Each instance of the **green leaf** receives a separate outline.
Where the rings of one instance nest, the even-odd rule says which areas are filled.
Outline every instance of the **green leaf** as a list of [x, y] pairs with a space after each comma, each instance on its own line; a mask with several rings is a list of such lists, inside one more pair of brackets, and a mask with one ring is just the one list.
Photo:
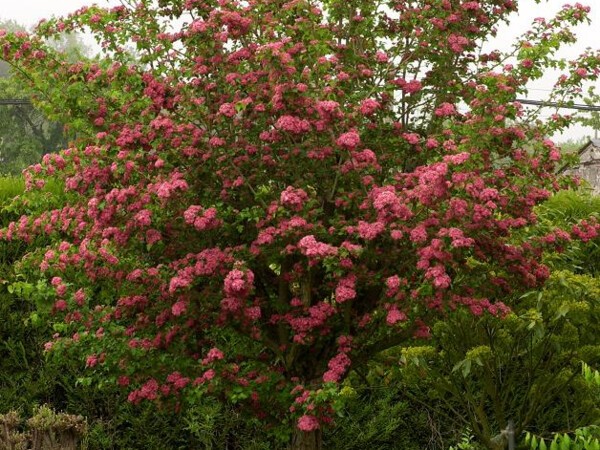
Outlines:
[[558, 319], [567, 315], [567, 314], [570, 310], [571, 309], [569, 303], [566, 302], [561, 305], [561, 306], [558, 310], [555, 318]]
[[465, 360], [463, 365], [462, 368], [462, 374], [464, 378], [468, 378], [466, 377], [470, 374], [471, 368], [471, 360]]

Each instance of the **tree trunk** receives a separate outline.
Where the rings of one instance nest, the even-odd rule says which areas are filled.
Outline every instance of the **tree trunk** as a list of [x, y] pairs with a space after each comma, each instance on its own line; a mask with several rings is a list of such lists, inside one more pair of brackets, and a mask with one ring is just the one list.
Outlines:
[[322, 434], [320, 430], [310, 431], [312, 432], [306, 432], [296, 429], [295, 429], [292, 437], [292, 441], [290, 446], [290, 450], [322, 450]]

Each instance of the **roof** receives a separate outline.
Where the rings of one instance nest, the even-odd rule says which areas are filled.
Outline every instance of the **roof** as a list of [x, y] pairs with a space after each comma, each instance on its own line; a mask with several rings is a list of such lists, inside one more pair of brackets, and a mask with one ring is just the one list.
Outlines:
[[[600, 148], [600, 139], [591, 139], [591, 138], [577, 151], [577, 155], [581, 156], [584, 153], [591, 147]], [[564, 164], [558, 171], [559, 174], [570, 168], [568, 164]]]
[[579, 156], [580, 155], [586, 151], [590, 145], [590, 144], [595, 147], [598, 148], [600, 148], [600, 139], [590, 139], [586, 144], [582, 146], [582, 147], [578, 152]]

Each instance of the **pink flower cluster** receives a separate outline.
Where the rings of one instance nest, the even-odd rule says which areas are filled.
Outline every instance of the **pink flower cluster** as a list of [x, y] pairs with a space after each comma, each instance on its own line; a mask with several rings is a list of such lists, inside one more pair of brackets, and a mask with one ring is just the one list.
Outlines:
[[382, 233], [385, 229], [385, 223], [379, 221], [371, 223], [363, 221], [359, 221], [357, 228], [358, 233], [361, 238], [369, 241], [373, 240]]
[[391, 326], [399, 322], [403, 322], [407, 320], [407, 316], [404, 312], [400, 311], [396, 305], [390, 305], [388, 309], [386, 319], [386, 323]]
[[351, 151], [351, 159], [349, 160], [341, 166], [341, 173], [347, 173], [354, 170], [354, 171], [364, 169], [380, 170], [381, 168], [377, 161], [377, 157], [373, 151], [369, 149], [364, 149], [361, 151]]
[[205, 365], [211, 364], [212, 362], [225, 359], [224, 358], [224, 353], [220, 350], [218, 348], [214, 347], [209, 350], [206, 356], [202, 361], [202, 364]]
[[293, 134], [301, 134], [309, 132], [311, 128], [310, 122], [304, 119], [301, 119], [295, 116], [287, 115], [279, 117], [275, 124], [275, 128]]
[[[305, 310], [301, 299], [297, 298], [293, 298], [290, 303], [294, 307], [298, 308], [298, 311], [288, 313], [284, 315], [279, 315], [275, 314], [271, 316], [270, 321], [273, 324], [281, 322], [287, 322], [295, 333], [293, 340], [297, 343], [304, 343], [309, 333], [321, 330], [322, 331], [327, 331], [327, 320], [336, 313], [336, 308], [328, 302], [319, 302]], [[308, 315], [305, 315], [307, 311]]]
[[476, 316], [480, 316], [486, 311], [491, 315], [502, 318], [511, 312], [510, 308], [502, 302], [491, 303], [488, 299], [484, 298], [463, 297], [461, 296], [455, 295], [451, 297], [454, 304], [461, 304], [468, 307], [472, 314]]
[[304, 432], [308, 432], [316, 430], [320, 428], [319, 422], [317, 418], [311, 415], [302, 415], [298, 420], [297, 424], [297, 428]]
[[227, 296], [230, 297], [242, 298], [247, 296], [253, 288], [254, 276], [253, 272], [247, 268], [246, 270], [232, 269], [226, 276], [224, 282], [224, 291]]
[[457, 228], [441, 228], [438, 233], [438, 237], [448, 237], [451, 239], [451, 243], [452, 247], [458, 248], [463, 247], [472, 247], [475, 243], [474, 239], [465, 237], [463, 231]]
[[176, 390], [180, 390], [184, 388], [190, 381], [190, 379], [181, 375], [182, 374], [176, 371], [174, 372], [173, 372], [167, 376], [167, 382], [171, 383], [174, 389]]
[[335, 247], [325, 243], [317, 241], [314, 235], [309, 235], [302, 238], [298, 243], [298, 247], [303, 254], [312, 260], [321, 259], [325, 258], [329, 256], [333, 256], [338, 253], [338, 249]]
[[356, 277], [353, 273], [339, 280], [335, 292], [335, 298], [338, 303], [343, 303], [356, 297], [356, 292], [355, 288], [356, 282]]
[[216, 208], [209, 208], [205, 209], [198, 205], [192, 205], [182, 214], [186, 223], [193, 226], [196, 230], [201, 231], [211, 230], [220, 226], [222, 222], [217, 217], [217, 212]]
[[439, 117], [450, 116], [451, 116], [457, 113], [456, 109], [454, 105], [449, 103], [442, 103], [435, 111], [435, 115]]
[[332, 382], [337, 383], [341, 378], [351, 364], [351, 360], [346, 353], [342, 351], [339, 353], [328, 362], [328, 368], [329, 370], [324, 373], [323, 378], [323, 382]]
[[292, 186], [288, 186], [285, 190], [281, 192], [280, 197], [280, 203], [285, 206], [295, 211], [301, 211], [305, 202], [308, 198], [308, 194], [304, 190], [300, 188], [293, 188]]
[[353, 149], [360, 145], [361, 140], [359, 134], [354, 130], [341, 134], [337, 139], [336, 142], [338, 146], [349, 149]]
[[171, 178], [168, 180], [148, 185], [148, 190], [155, 193], [159, 198], [163, 199], [167, 199], [171, 197], [176, 191], [186, 191], [189, 187], [186, 181], [183, 179], [183, 175], [176, 171], [171, 174]]
[[135, 404], [139, 403], [143, 399], [151, 400], [155, 400], [158, 396], [159, 386], [158, 382], [154, 379], [149, 379], [140, 389], [130, 392], [128, 397], [128, 401]]
[[373, 188], [369, 194], [371, 200], [374, 208], [377, 211], [378, 221], [387, 222], [394, 220], [406, 221], [412, 217], [413, 213], [397, 193], [395, 187], [391, 186], [384, 186], [380, 188]]
[[387, 297], [392, 297], [396, 296], [399, 292], [401, 287], [407, 285], [407, 280], [401, 278], [397, 275], [393, 275], [386, 279], [386, 285], [387, 289], [386, 294]]
[[583, 242], [587, 242], [594, 239], [599, 236], [600, 228], [600, 224], [593, 218], [589, 220], [582, 220], [577, 224], [573, 226], [571, 232], [573, 236], [579, 239]]
[[447, 39], [449, 44], [452, 51], [456, 53], [460, 53], [470, 44], [470, 40], [463, 36], [455, 34], [451, 34]]
[[381, 104], [377, 101], [373, 99], [366, 99], [362, 101], [359, 109], [361, 114], [367, 116], [374, 114], [381, 106]]
[[425, 273], [425, 278], [432, 280], [433, 286], [439, 289], [445, 289], [449, 288], [451, 283], [451, 279], [446, 272], [444, 266], [438, 264], [427, 269]]

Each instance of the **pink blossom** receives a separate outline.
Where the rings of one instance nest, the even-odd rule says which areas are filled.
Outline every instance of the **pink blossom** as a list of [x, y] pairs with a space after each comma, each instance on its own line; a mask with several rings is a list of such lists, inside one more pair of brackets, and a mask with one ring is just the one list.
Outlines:
[[57, 296], [62, 297], [66, 294], [67, 290], [67, 286], [65, 284], [61, 284], [57, 286], [56, 289]]
[[275, 125], [276, 128], [293, 134], [300, 134], [308, 132], [311, 128], [310, 124], [307, 120], [298, 118], [298, 117], [288, 115], [280, 116]]
[[414, 145], [418, 144], [420, 141], [420, 137], [418, 134], [414, 133], [404, 133], [402, 136], [409, 144]]
[[328, 366], [329, 370], [323, 375], [323, 382], [339, 382], [342, 376], [350, 365], [351, 361], [349, 357], [344, 352], [340, 352], [333, 358], [328, 362]]
[[461, 5], [461, 8], [465, 10], [471, 10], [475, 11], [480, 9], [481, 7], [478, 1], [467, 1]]
[[286, 206], [295, 211], [300, 211], [308, 198], [307, 193], [302, 189], [298, 188], [298, 189], [289, 186], [280, 194], [280, 201], [282, 205]]
[[356, 296], [355, 286], [356, 282], [356, 275], [349, 275], [339, 281], [335, 291], [335, 298], [338, 303], [342, 303], [355, 298]]
[[324, 101], [319, 101], [315, 103], [315, 108], [321, 117], [326, 118], [337, 116], [339, 112], [339, 103], [335, 101], [328, 100]]
[[422, 225], [420, 225], [411, 230], [410, 234], [410, 238], [412, 242], [419, 243], [424, 242], [427, 238], [427, 233], [426, 228]]
[[54, 304], [54, 308], [59, 311], [63, 311], [67, 309], [67, 304], [65, 300], [61, 299], [59, 300], [57, 300]]
[[458, 53], [462, 52], [466, 46], [470, 43], [469, 39], [463, 36], [455, 34], [451, 34], [447, 39], [451, 49], [453, 52]]
[[386, 323], [389, 325], [393, 325], [397, 323], [397, 322], [406, 321], [407, 317], [405, 313], [400, 311], [395, 307], [394, 307], [389, 310], [387, 315], [386, 318]]
[[231, 103], [223, 103], [219, 108], [219, 113], [229, 118], [230, 118], [236, 115], [236, 110], [235, 106]]
[[86, 367], [93, 367], [97, 365], [98, 361], [99, 360], [97, 355], [91, 355], [86, 358]]
[[407, 82], [402, 86], [402, 90], [407, 94], [411, 94], [419, 92], [422, 88], [422, 83], [417, 80], [413, 80], [409, 82]]
[[172, 305], [171, 311], [174, 316], [179, 316], [183, 314], [187, 310], [187, 306], [186, 302], [182, 301], [179, 301]]
[[456, 114], [456, 109], [454, 105], [449, 103], [442, 103], [435, 111], [435, 115], [441, 117], [446, 116], [450, 116]]
[[135, 217], [135, 221], [141, 226], [149, 226], [151, 223], [151, 219], [152, 213], [150, 210], [144, 209], [137, 213]]
[[304, 237], [298, 242], [298, 246], [302, 253], [310, 258], [315, 257], [319, 257], [323, 258], [328, 256], [332, 256], [337, 254], [337, 249], [331, 245], [317, 241], [313, 235], [309, 235]]
[[320, 424], [316, 417], [309, 415], [303, 415], [298, 419], [297, 426], [301, 431], [308, 432], [316, 430], [320, 428]]
[[379, 102], [373, 99], [366, 99], [364, 100], [363, 100], [360, 106], [360, 113], [366, 116], [373, 114], [381, 106]]
[[221, 360], [224, 359], [224, 355], [222, 351], [215, 347], [209, 350], [206, 357], [201, 362], [205, 365], [217, 360]]
[[462, 152], [462, 153], [451, 155], [445, 155], [443, 159], [444, 162], [453, 164], [457, 165], [461, 164], [465, 162], [469, 159], [470, 155], [470, 154], [466, 152]]
[[224, 291], [227, 296], [232, 297], [243, 297], [247, 295], [252, 288], [254, 279], [254, 275], [252, 271], [248, 269], [244, 271], [237, 269], [233, 269], [226, 275], [224, 282]]
[[145, 398], [148, 400], [153, 400], [157, 398], [158, 387], [158, 383], [155, 379], [151, 379], [145, 383], [142, 387], [139, 392], [141, 398]]
[[192, 205], [182, 214], [186, 223], [193, 226], [196, 230], [201, 231], [210, 230], [219, 227], [222, 222], [217, 217], [217, 210], [213, 207], [205, 209], [198, 205]]
[[385, 52], [381, 51], [377, 51], [375, 55], [375, 57], [376, 61], [380, 63], [384, 63], [388, 62], [388, 56]]
[[253, 321], [260, 319], [262, 314], [261, 309], [259, 306], [252, 306], [254, 307], [249, 307], [245, 309], [244, 314], [247, 318]]
[[360, 237], [368, 241], [375, 239], [379, 235], [385, 230], [385, 224], [381, 222], [370, 223], [363, 221], [359, 221], [358, 227], [358, 233]]
[[336, 142], [340, 147], [344, 147], [350, 149], [356, 148], [360, 143], [360, 138], [359, 134], [355, 131], [349, 131], [339, 136]]
[[450, 277], [447, 274], [444, 267], [441, 265], [435, 265], [435, 266], [428, 268], [425, 274], [425, 277], [432, 280], [435, 287], [441, 289], [446, 289], [450, 287], [451, 281]]
[[148, 229], [146, 232], [146, 240], [147, 244], [152, 245], [157, 242], [161, 240], [162, 240], [162, 236], [160, 232], [158, 230], [152, 229]]

